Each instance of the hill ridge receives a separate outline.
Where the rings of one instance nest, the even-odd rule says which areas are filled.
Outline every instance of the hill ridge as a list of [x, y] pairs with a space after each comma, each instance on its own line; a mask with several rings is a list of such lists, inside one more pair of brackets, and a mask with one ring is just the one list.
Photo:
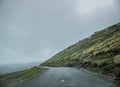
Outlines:
[[106, 28], [103, 30], [95, 32], [94, 34], [89, 37], [84, 39], [80, 41], [75, 44], [74, 44], [60, 52], [45, 62], [40, 65], [49, 66], [63, 66], [76, 67], [81, 68], [81, 67], [91, 71], [96, 72], [102, 74], [104, 74], [108, 76], [115, 77], [115, 78], [119, 76], [117, 75], [120, 75], [120, 23], [116, 24]]

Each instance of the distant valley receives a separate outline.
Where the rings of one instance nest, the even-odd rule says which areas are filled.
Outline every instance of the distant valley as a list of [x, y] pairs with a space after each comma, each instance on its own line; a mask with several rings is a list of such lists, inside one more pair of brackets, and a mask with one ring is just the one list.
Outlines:
[[42, 62], [30, 62], [30, 63], [16, 64], [0, 64], [0, 74], [6, 74], [14, 72], [23, 70], [28, 69], [35, 66], [37, 66]]

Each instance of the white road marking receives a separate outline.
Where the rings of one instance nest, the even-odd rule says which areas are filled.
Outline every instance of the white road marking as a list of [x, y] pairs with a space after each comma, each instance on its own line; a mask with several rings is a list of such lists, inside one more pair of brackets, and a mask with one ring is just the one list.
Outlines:
[[61, 81], [62, 83], [66, 81], [64, 80], [63, 78]]

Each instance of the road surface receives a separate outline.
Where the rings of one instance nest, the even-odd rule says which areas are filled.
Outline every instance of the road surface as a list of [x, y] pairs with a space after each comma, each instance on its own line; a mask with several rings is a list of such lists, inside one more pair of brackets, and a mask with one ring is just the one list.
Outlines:
[[49, 70], [41, 75], [36, 77], [36, 78], [26, 81], [14, 87], [120, 87], [115, 84], [99, 77], [95, 75], [94, 75], [91, 73], [85, 72], [85, 71], [72, 68], [62, 67], [58, 67], [60, 68], [49, 68]]

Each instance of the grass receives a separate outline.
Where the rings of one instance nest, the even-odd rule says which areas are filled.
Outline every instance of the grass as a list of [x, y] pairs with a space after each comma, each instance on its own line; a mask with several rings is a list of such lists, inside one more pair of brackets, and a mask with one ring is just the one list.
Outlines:
[[40, 65], [47, 66], [63, 66], [76, 67], [74, 66], [80, 67], [96, 72], [101, 73], [105, 75], [108, 75], [113, 77], [120, 78], [118, 77], [120, 74], [120, 25], [118, 24], [111, 26], [101, 31], [96, 32], [92, 35], [90, 37], [86, 38], [67, 48], [57, 54], [45, 62]]
[[36, 76], [36, 74], [38, 74], [44, 71], [44, 69], [43, 68], [33, 67], [33, 68], [26, 70], [23, 71], [17, 74], [15, 77], [16, 78], [21, 80], [22, 78], [22, 80], [30, 78]]
[[12, 73], [2, 76], [1, 75], [0, 83], [0, 87], [4, 87], [18, 83], [22, 81], [24, 81], [28, 79], [32, 78], [46, 71], [46, 69], [38, 67], [35, 67], [25, 70], [17, 72]]

